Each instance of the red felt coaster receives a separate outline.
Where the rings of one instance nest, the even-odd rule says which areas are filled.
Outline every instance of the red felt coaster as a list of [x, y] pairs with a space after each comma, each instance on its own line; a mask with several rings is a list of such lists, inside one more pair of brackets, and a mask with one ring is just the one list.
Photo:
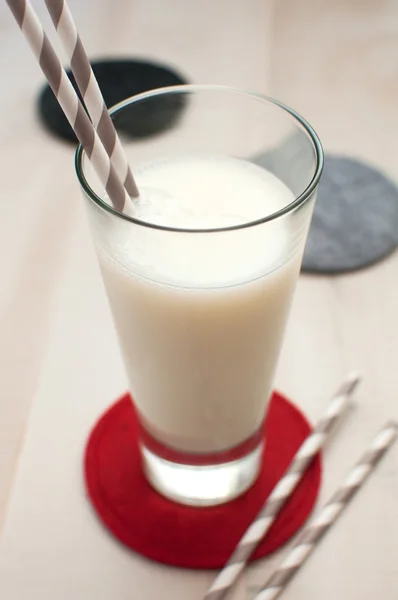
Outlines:
[[[95, 426], [88, 441], [85, 457], [85, 473], [88, 492], [95, 509], [106, 527], [122, 542], [137, 552], [149, 558], [166, 564], [189, 568], [219, 568], [224, 565], [238, 541], [259, 510], [272, 489], [281, 477], [299, 446], [311, 430], [302, 412], [279, 393], [274, 392], [270, 405], [265, 425], [266, 443], [260, 477], [252, 488], [242, 496], [231, 502], [219, 506], [202, 508], [185, 506], [169, 501], [157, 493], [147, 482], [142, 471], [140, 454], [137, 439], [138, 425], [136, 415], [129, 394], [125, 395], [102, 416]], [[321, 476], [321, 460], [317, 457], [293, 495], [283, 509], [265, 539], [253, 554], [252, 559], [260, 558], [275, 550], [289, 539], [307, 519], [314, 505], [319, 491]]]

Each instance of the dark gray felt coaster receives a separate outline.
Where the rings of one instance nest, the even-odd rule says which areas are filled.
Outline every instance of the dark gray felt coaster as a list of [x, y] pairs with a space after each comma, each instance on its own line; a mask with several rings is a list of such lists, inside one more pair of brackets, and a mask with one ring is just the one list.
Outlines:
[[[125, 99], [140, 93], [157, 88], [177, 85], [186, 83], [185, 79], [173, 69], [164, 65], [147, 61], [124, 59], [108, 59], [99, 61], [92, 61], [92, 67], [101, 89], [107, 107], [111, 107]], [[115, 119], [115, 124], [118, 131], [132, 138], [140, 138], [163, 132], [176, 123], [185, 105], [185, 98], [181, 96], [170, 96], [159, 101], [154, 100], [146, 105], [141, 105], [140, 109], [126, 110]], [[38, 101], [38, 110], [42, 122], [49, 131], [58, 137], [75, 144], [77, 140], [75, 135], [49, 86], [45, 84]], [[70, 69], [67, 73], [75, 89], [79, 93], [73, 76]]]
[[307, 272], [328, 273], [338, 273], [358, 269], [374, 263], [391, 253], [398, 245], [398, 188], [377, 170], [359, 161], [345, 157], [326, 155], [324, 169], [319, 188], [317, 201], [304, 255], [302, 270]]

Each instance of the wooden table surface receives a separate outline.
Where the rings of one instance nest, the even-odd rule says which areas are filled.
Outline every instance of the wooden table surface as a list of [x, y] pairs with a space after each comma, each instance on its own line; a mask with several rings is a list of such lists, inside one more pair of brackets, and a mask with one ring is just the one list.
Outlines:
[[[123, 549], [102, 531], [85, 502], [81, 479], [81, 452], [88, 429], [98, 414], [127, 386], [73, 168], [73, 149], [48, 135], [38, 121], [35, 104], [43, 77], [4, 3], [0, 4], [1, 150], [0, 241], [3, 273], [0, 282], [0, 382], [0, 597], [9, 600], [86, 600], [131, 599], [200, 600], [214, 574], [189, 572], [157, 566]], [[273, 95], [301, 112], [318, 131], [326, 150], [364, 159], [397, 180], [398, 136], [398, 2], [382, 0], [148, 0], [70, 0], [90, 57], [131, 56], [156, 59], [179, 68], [192, 82], [226, 84]], [[300, 277], [277, 377], [277, 385], [299, 403], [312, 419], [321, 413], [325, 400], [342, 377], [353, 368], [365, 376], [357, 396], [357, 404], [327, 450], [322, 496], [324, 500], [385, 419], [398, 416], [398, 256], [397, 252], [382, 262], [360, 272], [338, 277]], [[394, 447], [371, 480], [283, 596], [288, 600], [398, 598], [398, 448]], [[280, 559], [280, 553], [265, 561], [259, 561], [246, 572], [231, 598], [247, 600]], [[43, 2], [33, 2], [45, 18]]]

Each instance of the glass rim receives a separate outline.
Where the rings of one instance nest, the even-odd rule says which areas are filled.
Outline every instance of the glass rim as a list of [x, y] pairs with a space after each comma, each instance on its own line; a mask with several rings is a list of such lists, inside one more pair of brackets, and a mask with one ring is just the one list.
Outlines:
[[262, 94], [251, 92], [228, 86], [218, 85], [184, 84], [175, 86], [162, 87], [129, 97], [115, 105], [109, 111], [111, 116], [130, 105], [157, 96], [167, 95], [173, 93], [186, 94], [205, 91], [226, 92], [248, 96], [280, 108], [291, 116], [305, 131], [312, 143], [315, 151], [316, 163], [313, 176], [302, 193], [295, 197], [294, 200], [279, 210], [256, 220], [230, 226], [211, 228], [185, 228], [162, 225], [148, 222], [123, 213], [118, 210], [98, 196], [90, 186], [84, 173], [83, 164], [84, 149], [80, 143], [77, 148], [75, 154], [75, 169], [78, 180], [84, 192], [99, 208], [116, 217], [133, 224], [163, 231], [186, 233], [212, 233], [232, 231], [253, 227], [276, 220], [283, 216], [292, 212], [302, 205], [310, 198], [317, 187], [323, 170], [324, 156], [322, 145], [318, 136], [312, 127], [299, 113], [275, 99]]

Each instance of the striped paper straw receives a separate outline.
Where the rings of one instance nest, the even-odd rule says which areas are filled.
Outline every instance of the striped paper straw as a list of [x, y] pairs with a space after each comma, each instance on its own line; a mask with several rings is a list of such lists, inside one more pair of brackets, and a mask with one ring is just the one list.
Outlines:
[[360, 380], [358, 374], [352, 374], [341, 385], [332, 398], [329, 406], [323, 418], [318, 422], [313, 431], [302, 444], [293, 459], [282, 478], [277, 484], [267, 499], [264, 505], [239, 542], [226, 565], [217, 577], [206, 595], [204, 600], [220, 600], [231, 588], [243, 570], [249, 558], [268, 531], [275, 520], [282, 507], [290, 497], [313, 460], [325, 443], [334, 424], [342, 414], [350, 396]]
[[129, 198], [122, 182], [117, 175], [115, 170], [110, 161], [109, 157], [72, 85], [42, 26], [29, 0], [6, 0], [9, 7], [28, 42], [61, 107], [86, 153], [115, 208], [121, 211]]
[[44, 0], [47, 8], [68, 58], [73, 74], [87, 110], [95, 128], [119, 177], [122, 181], [130, 197], [138, 197], [138, 191], [123, 148], [109, 113], [80, 37], [78, 30], [66, 0]]
[[394, 422], [388, 422], [378, 434], [369, 448], [349, 473], [345, 481], [323, 508], [319, 514], [302, 532], [285, 560], [269, 579], [253, 600], [273, 600], [281, 594], [285, 587], [314, 550], [317, 544], [337, 519], [353, 497], [374, 469], [378, 462], [397, 437], [398, 425]]

